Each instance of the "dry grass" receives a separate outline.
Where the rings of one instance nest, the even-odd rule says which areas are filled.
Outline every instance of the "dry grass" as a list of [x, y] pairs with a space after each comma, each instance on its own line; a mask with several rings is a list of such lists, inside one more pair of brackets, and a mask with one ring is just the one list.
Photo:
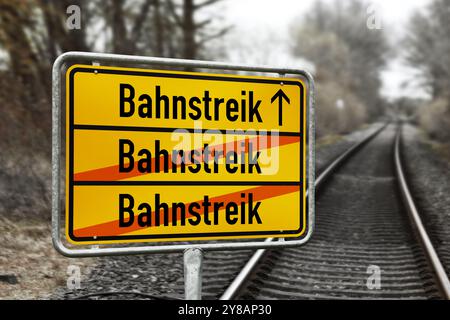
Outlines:
[[449, 102], [445, 99], [442, 98], [432, 101], [427, 105], [422, 106], [419, 111], [419, 124], [423, 131], [425, 140], [429, 143], [432, 149], [440, 156], [450, 162], [450, 107]]
[[450, 142], [441, 142], [431, 139], [427, 133], [424, 129], [421, 129], [421, 134], [422, 140], [426, 142], [430, 147], [440, 158], [445, 160], [450, 163]]
[[18, 284], [9, 284], [4, 282], [0, 282], [0, 299], [43, 299], [48, 298], [58, 286], [65, 286], [67, 279], [67, 267], [70, 265], [76, 265], [80, 266], [82, 271], [88, 269], [87, 267], [93, 263], [93, 259], [72, 259], [66, 258], [57, 253], [53, 247], [51, 240], [51, 236], [50, 223], [41, 220], [37, 221], [24, 220], [19, 222], [9, 220], [5, 218], [0, 218], [0, 242], [2, 246], [0, 253], [0, 275], [10, 274], [16, 276], [18, 280]]
[[429, 104], [422, 107], [419, 112], [419, 124], [432, 139], [445, 143], [448, 143], [450, 139], [450, 105], [446, 99], [441, 98], [433, 101]]
[[342, 140], [342, 136], [337, 134], [331, 134], [319, 138], [317, 139], [316, 144], [317, 147], [320, 147], [336, 143]]
[[450, 143], [435, 143], [433, 144], [433, 148], [442, 158], [446, 159], [450, 164]]

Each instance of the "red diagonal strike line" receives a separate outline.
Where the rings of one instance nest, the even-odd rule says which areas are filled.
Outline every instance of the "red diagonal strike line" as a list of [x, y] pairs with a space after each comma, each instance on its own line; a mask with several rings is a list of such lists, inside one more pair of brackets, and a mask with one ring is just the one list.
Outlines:
[[[252, 193], [254, 201], [258, 201], [291, 193], [296, 192], [300, 190], [300, 186], [261, 186], [253, 188], [239, 191], [214, 197], [209, 199], [210, 202], [223, 202], [225, 203], [234, 202], [238, 203], [242, 201], [241, 193]], [[74, 230], [74, 234], [76, 237], [115, 236], [126, 233], [132, 232], [137, 230], [149, 228], [155, 226], [145, 227], [141, 227], [136, 223], [129, 227], [119, 227], [119, 220], [112, 221]], [[173, 218], [172, 213], [172, 207], [170, 207], [168, 211], [168, 223], [172, 222]], [[192, 203], [198, 203], [200, 206], [204, 199], [185, 204], [186, 208]], [[177, 212], [176, 221], [181, 219], [180, 212]], [[186, 219], [192, 217], [186, 209]], [[209, 206], [208, 213], [213, 211], [213, 206]], [[154, 217], [156, 213], [154, 210], [150, 216]], [[204, 210], [198, 214], [203, 214]]]
[[[300, 137], [296, 136], [281, 136], [272, 143], [272, 140], [267, 135], [265, 139], [258, 139], [258, 137], [225, 143], [219, 145], [209, 146], [209, 148], [214, 155], [213, 151], [223, 151], [219, 158], [223, 157], [227, 150], [233, 150], [240, 153], [241, 142], [245, 142], [246, 147], [250, 143], [258, 147], [254, 151], [259, 151], [289, 144], [300, 142]], [[115, 181], [134, 177], [146, 174], [138, 171], [136, 164], [133, 170], [127, 173], [123, 173], [119, 172], [119, 165], [114, 165], [106, 167], [90, 170], [74, 174], [74, 181]], [[158, 158], [152, 158], [151, 163], [152, 168], [154, 168], [157, 160], [159, 162], [160, 168], [164, 168], [164, 157], [162, 156]], [[178, 167], [182, 164], [174, 164], [171, 160], [172, 156], [169, 152], [169, 165], [167, 169], [170, 170], [175, 165]], [[204, 150], [204, 148], [195, 149], [201, 154]], [[188, 165], [193, 164], [185, 158], [185, 164]], [[198, 161], [204, 161], [204, 156], [199, 159], [195, 159]], [[213, 156], [209, 155], [211, 159]]]

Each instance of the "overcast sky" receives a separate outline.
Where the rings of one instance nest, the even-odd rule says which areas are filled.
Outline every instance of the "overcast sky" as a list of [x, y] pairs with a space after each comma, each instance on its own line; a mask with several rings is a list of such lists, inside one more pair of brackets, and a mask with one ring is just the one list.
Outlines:
[[[267, 64], [284, 66], [291, 64], [300, 65], [304, 68], [312, 68], [305, 62], [291, 57], [289, 53], [289, 26], [292, 21], [308, 11], [315, 0], [227, 0], [222, 4], [223, 8], [222, 13], [224, 20], [235, 26], [229, 36], [230, 44], [236, 43], [236, 48], [245, 48], [232, 51], [230, 59], [236, 62], [255, 64]], [[423, 10], [431, 0], [412, 0], [406, 1], [384, 0], [374, 0], [369, 3], [374, 3], [380, 10], [382, 22], [382, 28], [386, 31], [392, 41], [397, 42], [404, 35], [407, 22], [411, 14], [418, 10]], [[417, 86], [409, 85], [405, 87], [401, 85], [415, 74], [415, 70], [406, 66], [401, 59], [397, 58], [391, 61], [387, 68], [382, 74], [383, 85], [382, 94], [390, 99], [401, 96], [422, 96], [426, 95]], [[251, 49], [263, 47], [264, 51]], [[267, 38], [271, 38], [270, 45], [267, 45]], [[326, 0], [323, 2], [332, 2], [335, 0]]]

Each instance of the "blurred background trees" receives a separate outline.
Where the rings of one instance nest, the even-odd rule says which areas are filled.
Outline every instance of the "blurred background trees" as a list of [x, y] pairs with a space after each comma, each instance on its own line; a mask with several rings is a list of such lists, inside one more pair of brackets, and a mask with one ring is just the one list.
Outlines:
[[409, 26], [409, 32], [405, 42], [407, 60], [411, 65], [420, 69], [420, 73], [418, 77], [421, 85], [426, 87], [430, 93], [432, 100], [431, 102], [422, 106], [417, 112], [420, 124], [430, 136], [443, 142], [450, 142], [450, 0], [433, 0], [425, 12], [418, 12], [411, 18]]
[[[0, 129], [0, 212], [19, 213], [32, 207], [36, 212], [43, 211], [47, 214], [50, 196], [51, 114], [51, 67], [57, 56], [66, 51], [91, 51], [194, 59], [205, 58], [214, 58], [209, 54], [215, 51], [208, 47], [214, 40], [223, 36], [229, 30], [229, 26], [217, 26], [208, 10], [223, 0], [20, 0], [0, 0], [0, 106], [1, 110]], [[78, 29], [68, 29], [67, 21], [73, 12], [67, 9], [76, 4], [80, 9], [82, 27]]]
[[[381, 74], [395, 51], [389, 44], [384, 30], [370, 29], [367, 24], [369, 2], [364, 0], [334, 1], [316, 0], [305, 14], [292, 21], [290, 38], [286, 39], [274, 31], [256, 33], [249, 38], [236, 34], [241, 41], [234, 43], [227, 42], [230, 26], [220, 19], [222, 5], [231, 1], [223, 0], [0, 0], [0, 212], [23, 211], [28, 207], [47, 212], [50, 196], [51, 100], [51, 66], [58, 55], [67, 51], [90, 51], [194, 59], [226, 60], [231, 47], [242, 47], [241, 52], [250, 52], [238, 62], [253, 64], [263, 63], [270, 64], [279, 52], [266, 50], [270, 47], [281, 48], [280, 41], [291, 43], [289, 55], [297, 62], [301, 60], [311, 62], [317, 85], [317, 137], [349, 132], [386, 114], [404, 113], [417, 116], [418, 123], [435, 139], [445, 142], [450, 141], [450, 0], [431, 0], [428, 9], [411, 17], [408, 37], [396, 48], [410, 64], [421, 71], [420, 75], [410, 80], [428, 88], [432, 100], [427, 102], [405, 98], [389, 101], [379, 93], [382, 86]], [[70, 29], [66, 24], [71, 12], [66, 11], [73, 5], [79, 6], [81, 15], [81, 29]], [[248, 13], [249, 20], [259, 12], [257, 7]]]
[[293, 41], [293, 54], [305, 57], [314, 63], [316, 68], [317, 92], [317, 119], [318, 134], [323, 135], [335, 132], [349, 132], [366, 121], [372, 121], [383, 114], [385, 103], [379, 93], [381, 88], [380, 71], [385, 67], [390, 51], [388, 43], [383, 30], [375, 30], [367, 28], [366, 2], [353, 0], [344, 2], [336, 1], [330, 5], [318, 0], [305, 17], [296, 21], [292, 25]]

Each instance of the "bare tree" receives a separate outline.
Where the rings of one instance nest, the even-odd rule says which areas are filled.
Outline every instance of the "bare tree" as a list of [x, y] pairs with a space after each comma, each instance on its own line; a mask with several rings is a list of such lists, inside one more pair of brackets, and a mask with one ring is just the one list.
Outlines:
[[[88, 51], [99, 50], [127, 54], [142, 54], [172, 57], [182, 57], [197, 58], [207, 53], [206, 44], [211, 40], [224, 34], [226, 30], [213, 28], [210, 24], [214, 19], [209, 12], [203, 11], [201, 15], [196, 15], [202, 8], [209, 7], [220, 0], [197, 2], [193, 0], [176, 3], [170, 0], [0, 0], [0, 106], [2, 113], [0, 120], [0, 171], [7, 190], [0, 188], [0, 201], [10, 214], [18, 213], [28, 215], [37, 211], [48, 214], [50, 194], [48, 182], [50, 178], [51, 120], [51, 67], [57, 56], [66, 51]], [[81, 10], [81, 29], [69, 29], [67, 25], [68, 14], [66, 9], [71, 5], [78, 5]], [[11, 192], [18, 197], [11, 198]], [[204, 21], [198, 21], [199, 17], [203, 17]]]
[[419, 67], [422, 71], [422, 75], [424, 79], [423, 84], [428, 87], [434, 99], [435, 98], [446, 96], [450, 104], [450, 4], [450, 0], [434, 0], [429, 6], [427, 11], [423, 13], [416, 13], [412, 18], [410, 22], [409, 33], [406, 38], [407, 58], [410, 64], [415, 67]]
[[[39, 78], [37, 76], [39, 71], [37, 68], [39, 60], [26, 31], [32, 29], [33, 25], [32, 14], [32, 7], [29, 2], [13, 2], [5, 0], [0, 0], [0, 42], [3, 48], [8, 52], [11, 71], [16, 77], [21, 86], [24, 86], [29, 94], [27, 95], [28, 103], [36, 99], [40, 98]], [[21, 28], [15, 27], [19, 23]], [[36, 104], [30, 104], [31, 107]]]
[[[182, 5], [177, 4], [172, 0], [167, 0], [169, 8], [176, 24], [182, 31], [183, 46], [182, 55], [183, 58], [191, 59], [195, 59], [199, 57], [199, 52], [203, 49], [204, 45], [214, 39], [222, 37], [230, 30], [230, 26], [225, 27], [209, 32], [203, 32], [211, 23], [213, 19], [207, 18], [201, 21], [197, 21], [195, 17], [197, 12], [209, 6], [211, 6], [223, 0], [204, 0], [198, 3], [193, 0], [183, 0]], [[181, 12], [177, 9], [182, 8]]]
[[[410, 64], [421, 71], [420, 84], [428, 88], [432, 98], [431, 102], [423, 106], [418, 113], [419, 123], [429, 136], [443, 142], [448, 142], [450, 138], [450, 22], [450, 0], [433, 0], [425, 12], [416, 13], [411, 19], [410, 23], [409, 32], [405, 41], [407, 51], [406, 56]], [[413, 81], [417, 81], [417, 76]]]
[[[112, 50], [114, 53], [129, 54], [133, 54], [138, 51], [137, 44], [142, 35], [143, 25], [149, 17], [149, 13], [152, 5], [154, 5], [155, 0], [145, 0], [140, 3], [132, 3], [138, 7], [137, 13], [134, 14], [130, 13], [130, 8], [126, 8], [126, 0], [116, 0], [107, 2], [107, 9], [109, 13], [108, 21], [112, 31]], [[127, 30], [127, 25], [131, 26], [130, 30]]]
[[353, 0], [344, 3], [337, 1], [332, 5], [327, 5], [320, 1], [316, 3], [300, 25], [293, 25], [294, 43], [293, 50], [294, 54], [305, 57], [315, 63], [320, 77], [334, 78], [350, 90], [368, 107], [370, 117], [375, 117], [382, 112], [382, 100], [379, 95], [379, 90], [381, 86], [380, 72], [385, 65], [390, 52], [386, 38], [382, 30], [371, 30], [367, 28], [365, 15], [367, 6], [363, 1]]

